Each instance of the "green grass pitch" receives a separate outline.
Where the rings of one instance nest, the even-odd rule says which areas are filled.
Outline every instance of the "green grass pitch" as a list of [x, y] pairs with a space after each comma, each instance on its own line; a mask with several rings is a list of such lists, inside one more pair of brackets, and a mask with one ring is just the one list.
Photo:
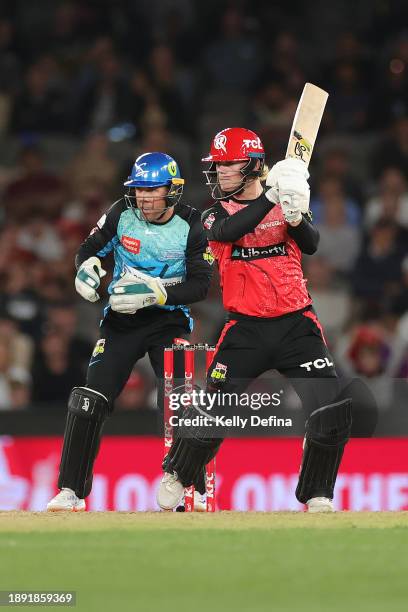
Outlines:
[[315, 612], [326, 611], [393, 612], [406, 610], [408, 606], [408, 513], [338, 513], [330, 515], [310, 515], [303, 513], [244, 513], [222, 512], [211, 514], [144, 513], [58, 513], [0, 512], [0, 590], [76, 590], [78, 603], [74, 609], [88, 612], [99, 611], [183, 612], [186, 608], [193, 612], [244, 611]]

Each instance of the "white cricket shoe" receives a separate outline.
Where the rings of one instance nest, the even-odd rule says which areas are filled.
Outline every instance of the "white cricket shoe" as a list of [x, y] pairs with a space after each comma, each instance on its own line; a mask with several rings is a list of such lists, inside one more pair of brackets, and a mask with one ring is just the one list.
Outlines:
[[332, 499], [324, 497], [315, 497], [308, 500], [307, 503], [308, 508], [308, 512], [313, 513], [322, 513], [335, 512]]
[[176, 473], [171, 474], [169, 473], [165, 473], [160, 483], [157, 493], [157, 502], [160, 508], [164, 510], [171, 510], [180, 505], [184, 495], [184, 487], [179, 480]]
[[205, 512], [206, 510], [206, 496], [201, 494], [197, 491], [195, 489], [194, 494], [194, 511], [197, 512]]
[[68, 488], [62, 488], [60, 492], [47, 504], [47, 511], [53, 512], [62, 511], [81, 512], [85, 511], [86, 507], [85, 500], [78, 497], [72, 489]]

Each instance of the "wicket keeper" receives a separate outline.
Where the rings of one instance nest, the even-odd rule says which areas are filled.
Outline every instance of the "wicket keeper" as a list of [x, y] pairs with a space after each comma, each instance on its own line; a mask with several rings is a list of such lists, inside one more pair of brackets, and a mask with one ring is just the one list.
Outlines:
[[93, 303], [99, 300], [100, 279], [106, 274], [101, 261], [111, 251], [114, 256], [113, 279], [109, 286], [109, 304], [105, 309], [98, 340], [90, 360], [85, 385], [73, 388], [68, 401], [68, 409], [58, 481], [59, 492], [48, 504], [47, 511], [84, 511], [86, 506], [85, 499], [91, 492], [94, 463], [99, 449], [103, 425], [113, 409], [115, 400], [124, 386], [135, 363], [147, 353], [158, 380], [163, 379], [163, 347], [173, 344], [174, 338], [186, 338], [192, 330], [193, 322], [187, 304], [203, 300], [208, 292], [211, 276], [211, 259], [206, 251], [208, 244], [198, 210], [180, 202], [184, 183], [177, 162], [167, 154], [155, 152], [141, 155], [136, 160], [128, 179], [124, 184], [128, 192], [105, 213], [79, 249], [76, 259], [77, 274], [75, 280], [76, 291], [85, 299]]

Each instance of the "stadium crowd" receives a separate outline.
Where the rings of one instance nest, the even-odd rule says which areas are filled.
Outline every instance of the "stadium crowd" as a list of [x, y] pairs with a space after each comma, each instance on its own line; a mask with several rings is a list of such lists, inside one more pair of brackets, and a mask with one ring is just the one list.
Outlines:
[[[0, 409], [64, 408], [71, 387], [82, 382], [97, 334], [102, 302], [92, 305], [79, 298], [74, 289], [74, 258], [77, 248], [109, 205], [121, 196], [133, 161], [140, 152], [159, 150], [175, 156], [187, 181], [184, 200], [203, 211], [210, 203], [201, 172], [200, 158], [207, 152], [212, 134], [223, 128], [240, 124], [258, 132], [265, 145], [269, 167], [283, 156], [296, 105], [304, 83], [311, 80], [331, 94], [311, 167], [311, 209], [322, 238], [317, 254], [304, 260], [310, 293], [341, 371], [381, 381], [385, 377], [405, 378], [408, 373], [408, 51], [407, 8], [404, 2], [363, 3], [365, 12], [336, 1], [338, 11], [330, 11], [332, 3], [317, 2], [307, 8], [295, 0], [288, 9], [272, 2], [205, 2], [144, 0], [136, 2], [47, 1], [31, 4], [17, 0], [0, 6]], [[208, 299], [192, 308], [195, 319], [193, 341], [214, 341], [224, 321], [216, 274]], [[154, 405], [152, 372], [143, 363], [135, 369], [116, 405], [123, 410]], [[319, 31], [312, 27], [314, 17], [319, 21]]]

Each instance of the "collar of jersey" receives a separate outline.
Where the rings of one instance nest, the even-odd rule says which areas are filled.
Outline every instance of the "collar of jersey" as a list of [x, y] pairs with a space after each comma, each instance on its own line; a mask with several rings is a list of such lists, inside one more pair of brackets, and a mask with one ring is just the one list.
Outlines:
[[247, 205], [248, 204], [256, 202], [265, 196], [265, 190], [264, 188], [262, 192], [257, 198], [248, 200], [242, 200], [238, 199], [233, 196], [230, 199], [239, 204]]
[[163, 222], [146, 221], [149, 225], [162, 226], [163, 226], [169, 223], [174, 217], [176, 213], [173, 209], [173, 213], [171, 216], [167, 221]]

